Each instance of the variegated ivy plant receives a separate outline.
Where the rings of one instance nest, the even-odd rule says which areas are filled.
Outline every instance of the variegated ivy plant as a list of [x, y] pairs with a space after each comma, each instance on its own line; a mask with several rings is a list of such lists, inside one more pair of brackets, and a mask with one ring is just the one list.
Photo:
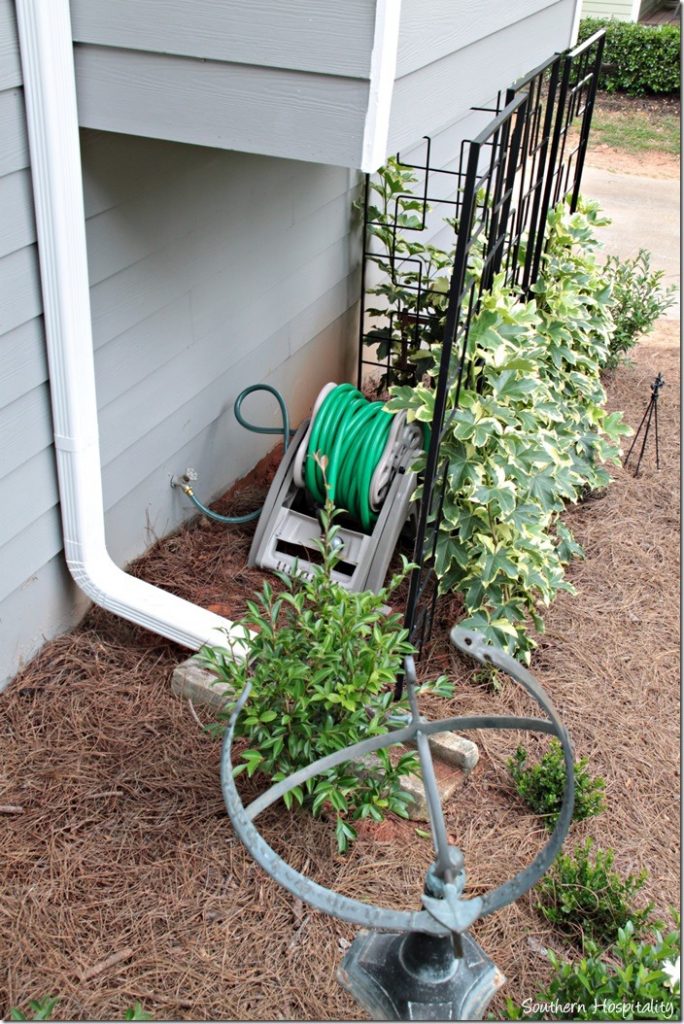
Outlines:
[[[530, 301], [522, 301], [500, 274], [484, 297], [469, 330], [467, 372], [453, 418], [454, 393], [450, 394], [443, 451], [448, 460], [447, 486], [435, 562], [442, 591], [461, 591], [467, 615], [463, 624], [480, 631], [491, 641], [528, 660], [535, 643], [529, 626], [543, 632], [542, 611], [560, 590], [573, 591], [563, 567], [582, 551], [558, 517], [566, 504], [610, 482], [605, 464], [619, 462], [619, 437], [629, 432], [620, 413], [607, 414], [600, 372], [606, 362], [612, 329], [610, 285], [605, 282], [597, 258], [595, 228], [605, 223], [596, 204], [582, 201], [575, 214], [562, 202], [548, 216], [548, 245], [541, 275]], [[441, 346], [431, 339], [439, 335], [441, 303], [433, 305], [434, 325], [420, 336], [418, 385], [396, 384], [390, 388], [389, 411], [407, 410], [409, 418], [429, 423], [433, 420], [434, 390], [429, 378], [437, 377]], [[410, 308], [411, 280], [389, 258], [390, 289], [382, 292], [390, 307]], [[390, 168], [390, 195], [408, 184]], [[430, 250], [424, 258], [432, 268], [448, 266], [450, 256], [436, 259]], [[418, 260], [420, 242], [411, 242], [411, 256]], [[380, 221], [388, 207], [373, 212]], [[397, 339], [386, 338], [391, 351]]]

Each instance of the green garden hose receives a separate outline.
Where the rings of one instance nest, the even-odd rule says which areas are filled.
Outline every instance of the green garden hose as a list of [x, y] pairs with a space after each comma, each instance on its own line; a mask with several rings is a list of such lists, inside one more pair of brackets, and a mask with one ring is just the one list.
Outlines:
[[[382, 401], [369, 402], [357, 388], [350, 384], [342, 384], [335, 387], [326, 395], [314, 416], [311, 425], [304, 464], [304, 483], [311, 497], [321, 505], [326, 500], [326, 491], [337, 508], [344, 509], [366, 530], [370, 530], [379, 514], [371, 505], [371, 481], [386, 449], [395, 414], [386, 412]], [[243, 428], [255, 433], [283, 435], [285, 450], [287, 450], [291, 434], [287, 409], [282, 395], [270, 385], [258, 384], [247, 388], [238, 395], [234, 407], [235, 417]], [[244, 419], [241, 410], [243, 400], [256, 391], [265, 391], [273, 395], [278, 403], [282, 418], [282, 427], [266, 427], [255, 425]], [[243, 524], [258, 519], [262, 507], [242, 516], [224, 516], [209, 509], [195, 495], [187, 481], [181, 488], [202, 514], [214, 521], [226, 524]]]
[[[254, 433], [282, 435], [284, 439], [284, 450], [288, 448], [291, 435], [288, 412], [283, 397], [274, 387], [264, 384], [257, 384], [244, 389], [238, 396], [234, 404], [234, 415], [242, 427]], [[282, 419], [282, 427], [265, 427], [253, 424], [244, 419], [241, 410], [243, 401], [250, 395], [258, 391], [264, 391], [273, 395], [279, 406]], [[234, 525], [244, 524], [256, 520], [261, 513], [262, 506], [249, 513], [239, 516], [225, 516], [213, 511], [203, 504], [194, 494], [189, 484], [184, 484], [182, 488], [184, 492], [203, 515], [212, 520], [223, 524]]]
[[385, 450], [394, 415], [384, 410], [382, 402], [369, 402], [361, 392], [351, 384], [343, 384], [331, 391], [325, 398], [312, 424], [305, 465], [305, 481], [307, 489], [313, 498], [321, 504], [325, 499], [325, 486], [327, 481], [328, 494], [336, 507], [343, 508], [368, 531], [378, 517], [370, 503], [370, 489], [372, 477]]

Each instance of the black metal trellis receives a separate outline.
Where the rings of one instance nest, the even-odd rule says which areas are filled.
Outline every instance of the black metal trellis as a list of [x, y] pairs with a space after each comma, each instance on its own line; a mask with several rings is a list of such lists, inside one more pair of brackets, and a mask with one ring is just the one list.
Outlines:
[[[461, 162], [465, 161], [464, 182], [458, 220], [457, 241], [435, 398], [431, 437], [423, 479], [423, 493], [418, 520], [414, 559], [418, 567], [412, 573], [406, 612], [406, 624], [419, 648], [429, 635], [437, 592], [437, 583], [434, 571], [445, 490], [448, 464], [441, 450], [448, 395], [455, 390], [453, 408], [458, 407], [465, 365], [469, 330], [482, 296], [509, 255], [510, 225], [519, 155], [527, 108], [527, 95], [522, 93], [511, 101], [480, 135], [462, 148]], [[483, 260], [481, 274], [471, 274], [473, 259]]]
[[[399, 159], [400, 167], [414, 171], [422, 178], [422, 187], [410, 193], [403, 193], [394, 197], [394, 213], [391, 226], [392, 240], [387, 253], [380, 256], [369, 244], [371, 231], [380, 224], [369, 216], [370, 200], [370, 177], [366, 178], [363, 227], [364, 247], [361, 291], [362, 295], [358, 357], [358, 378], [360, 387], [366, 368], [383, 371], [382, 381], [393, 380], [399, 374], [405, 374], [411, 364], [409, 349], [417, 347], [420, 330], [430, 319], [420, 312], [424, 308], [431, 291], [425, 265], [420, 258], [400, 255], [397, 250], [397, 238], [399, 234], [400, 202], [405, 198], [420, 198], [421, 212], [419, 225], [415, 227], [401, 226], [402, 235], [420, 234], [426, 227], [429, 208], [438, 210], [444, 218], [458, 216], [464, 176], [462, 160], [456, 168], [434, 166], [432, 160], [432, 141], [427, 135], [424, 139], [425, 149], [423, 162], [409, 162]], [[414, 272], [415, 282], [403, 286], [413, 297], [407, 306], [398, 305], [384, 316], [381, 331], [367, 328], [367, 308], [368, 268], [384, 259], [405, 273]], [[377, 337], [381, 334], [394, 340], [385, 352]], [[367, 350], [375, 343], [379, 352], [372, 353]]]
[[[547, 179], [548, 207], [554, 206], [564, 195], [570, 195], [570, 207], [574, 210], [577, 206], [600, 70], [605, 43], [605, 30], [601, 30], [564, 56], [562, 76], [559, 89], [558, 108]], [[578, 135], [573, 143], [570, 130], [577, 118], [581, 118]]]
[[[548, 211], [544, 186], [547, 163], [552, 144], [557, 113], [558, 89], [562, 58], [555, 54], [510, 87], [506, 94], [506, 104], [511, 103], [517, 95], [527, 94], [527, 104], [525, 121], [517, 168], [517, 211], [509, 251], [511, 255], [509, 275], [525, 293], [536, 278], [545, 238], [545, 218]], [[524, 258], [519, 262], [518, 257], [523, 237], [526, 241]]]
[[519, 184], [516, 222], [511, 250], [516, 256], [523, 236], [526, 240], [525, 257], [521, 268], [513, 262], [511, 279], [526, 292], [538, 277], [545, 244], [545, 224], [548, 211], [564, 197], [568, 197], [571, 210], [576, 210], [605, 41], [605, 30], [601, 30], [578, 46], [564, 54], [553, 56], [511, 86], [506, 93], [506, 104], [522, 91], [528, 95], [528, 109], [518, 168]]
[[442, 344], [430, 443], [423, 475], [414, 554], [418, 568], [412, 573], [405, 619], [413, 640], [420, 647], [429, 636], [437, 593], [435, 567], [448, 464], [441, 451], [448, 397], [453, 396], [453, 408], [458, 407], [471, 322], [496, 273], [503, 272], [506, 282], [527, 295], [539, 276], [545, 246], [547, 214], [565, 196], [574, 210], [577, 205], [605, 37], [602, 30], [572, 50], [552, 56], [497, 97], [496, 108], [473, 108], [496, 115], [474, 139], [462, 142], [455, 167], [439, 166], [432, 160], [432, 141], [426, 138], [424, 162], [398, 163], [418, 174], [418, 187], [412, 197], [421, 200], [420, 224], [408, 230], [424, 231], [429, 207], [454, 218], [453, 260], [446, 315], [430, 314], [431, 281], [420, 257], [396, 252], [397, 233], [408, 229], [400, 224], [400, 204], [397, 198], [388, 259], [414, 271], [408, 288], [410, 302], [389, 308], [379, 331], [377, 317], [369, 328], [366, 297], [369, 267], [379, 259], [372, 243], [373, 218], [369, 216], [369, 181], [366, 185], [364, 225], [364, 258], [359, 356], [359, 382], [367, 370], [382, 371], [382, 381], [405, 380], [424, 336]]

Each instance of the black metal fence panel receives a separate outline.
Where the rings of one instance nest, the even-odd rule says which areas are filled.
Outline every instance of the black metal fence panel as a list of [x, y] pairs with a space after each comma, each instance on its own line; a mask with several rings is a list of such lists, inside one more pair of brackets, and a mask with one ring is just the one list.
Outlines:
[[[373, 200], [377, 187], [367, 178], [364, 208], [364, 256], [359, 354], [359, 383], [370, 371], [381, 389], [392, 383], [415, 383], [421, 379], [421, 350], [441, 345], [430, 440], [423, 475], [411, 580], [405, 618], [413, 640], [419, 648], [430, 634], [438, 583], [434, 569], [448, 465], [442, 449], [448, 405], [452, 412], [458, 407], [471, 323], [479, 310], [482, 296], [499, 273], [525, 297], [537, 280], [542, 265], [547, 214], [564, 197], [576, 209], [605, 38], [603, 30], [574, 49], [551, 57], [498, 96], [489, 124], [474, 138], [463, 142], [453, 167], [441, 167], [432, 161], [432, 141], [426, 138], [424, 160], [410, 163], [397, 158], [398, 185], [380, 211]], [[429, 211], [436, 211], [451, 227], [448, 302], [443, 290], [444, 277], [436, 279], [429, 255], [406, 240], [425, 231]], [[415, 188], [401, 190], [401, 171], [411, 172]], [[388, 282], [378, 300], [377, 276]]]

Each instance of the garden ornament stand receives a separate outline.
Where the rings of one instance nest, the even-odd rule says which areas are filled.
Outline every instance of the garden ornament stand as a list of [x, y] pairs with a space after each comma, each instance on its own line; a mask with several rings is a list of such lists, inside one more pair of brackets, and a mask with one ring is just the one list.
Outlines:
[[664, 377], [659, 371], [654, 381], [650, 386], [651, 397], [628, 452], [624, 459], [623, 464], [625, 468], [645, 424], [643, 439], [634, 475], [636, 478], [639, 474], [640, 467], [645, 450], [652, 420], [654, 424], [656, 462], [656, 468], [660, 469], [659, 456], [658, 417], [658, 402], [660, 391], [665, 385]]
[[[501, 649], [487, 645], [480, 634], [454, 625], [450, 641], [460, 652], [510, 675], [539, 706], [547, 718], [517, 717], [493, 715], [454, 717], [431, 722], [420, 716], [413, 658], [405, 660], [405, 677], [411, 709], [410, 724], [358, 743], [323, 758], [281, 780], [245, 808], [233, 779], [232, 745], [236, 723], [249, 698], [251, 683], [245, 687], [234, 707], [224, 741], [221, 763], [221, 779], [225, 804], [235, 831], [255, 861], [281, 886], [316, 909], [361, 927], [338, 971], [338, 979], [373, 1019], [406, 1020], [479, 1020], [505, 978], [468, 932], [475, 921], [515, 901], [536, 883], [550, 867], [562, 845], [572, 819], [574, 800], [573, 754], [569, 737], [545, 691], [524, 667]], [[429, 811], [435, 858], [426, 875], [421, 910], [398, 911], [364, 903], [327, 889], [296, 871], [265, 842], [254, 823], [257, 816], [298, 785], [342, 763], [356, 761], [394, 744], [416, 743]], [[474, 729], [536, 730], [557, 737], [562, 745], [566, 775], [563, 801], [555, 828], [547, 844], [530, 864], [505, 883], [483, 895], [467, 898], [463, 895], [466, 882], [463, 853], [450, 843], [438, 791], [428, 737], [442, 732]]]

